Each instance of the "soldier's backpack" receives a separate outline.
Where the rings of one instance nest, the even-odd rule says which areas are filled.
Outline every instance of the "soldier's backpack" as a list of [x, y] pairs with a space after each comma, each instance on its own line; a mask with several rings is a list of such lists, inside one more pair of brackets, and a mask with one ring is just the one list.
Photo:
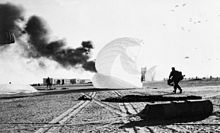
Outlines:
[[184, 76], [184, 74], [183, 76], [181, 71], [176, 71], [176, 75], [179, 81], [182, 80], [183, 80]]
[[183, 79], [185, 75], [183, 75], [181, 71], [175, 71], [175, 77], [174, 75], [175, 79], [173, 78], [167, 80], [167, 84], [171, 86], [175, 85], [174, 84], [174, 81], [179, 81], [183, 80]]

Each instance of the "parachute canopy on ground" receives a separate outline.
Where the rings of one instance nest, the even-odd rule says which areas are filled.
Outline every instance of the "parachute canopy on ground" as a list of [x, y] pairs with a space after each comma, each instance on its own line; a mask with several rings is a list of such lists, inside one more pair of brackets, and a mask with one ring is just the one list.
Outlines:
[[116, 77], [104, 75], [99, 73], [98, 73], [94, 75], [93, 80], [93, 85], [97, 88], [135, 88], [138, 87], [128, 82], [122, 80]]
[[97, 72], [94, 76], [92, 80], [95, 87], [98, 88], [129, 88], [140, 87], [142, 86], [140, 80], [140, 72], [137, 67], [136, 63], [139, 52], [141, 45], [142, 41], [132, 38], [119, 38], [112, 41], [103, 47], [98, 54], [96, 59], [95, 66], [97, 70]]
[[156, 66], [154, 66], [150, 68], [146, 71], [146, 77], [145, 81], [154, 81], [154, 80], [156, 73]]
[[29, 85], [19, 84], [0, 84], [0, 94], [9, 94], [24, 93], [30, 93], [37, 92], [37, 90], [33, 87]]

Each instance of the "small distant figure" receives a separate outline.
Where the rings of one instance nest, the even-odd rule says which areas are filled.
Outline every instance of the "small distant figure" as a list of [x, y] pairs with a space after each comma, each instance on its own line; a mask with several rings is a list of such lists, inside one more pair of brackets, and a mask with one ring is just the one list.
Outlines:
[[145, 80], [145, 75], [141, 75], [141, 82], [144, 82]]
[[183, 79], [185, 75], [182, 75], [182, 72], [175, 70], [175, 67], [170, 68], [173, 70], [170, 72], [170, 73], [168, 81], [168, 85], [173, 86], [174, 87], [174, 91], [172, 92], [176, 93], [176, 91], [178, 88], [181, 94], [182, 92], [182, 90], [178, 83]]
[[148, 68], [145, 67], [141, 68], [141, 82], [144, 82], [145, 81], [145, 77], [147, 69]]
[[52, 83], [51, 84], [50, 79], [49, 76], [46, 80], [47, 89], [51, 89]]
[[11, 84], [11, 82], [8, 83]]

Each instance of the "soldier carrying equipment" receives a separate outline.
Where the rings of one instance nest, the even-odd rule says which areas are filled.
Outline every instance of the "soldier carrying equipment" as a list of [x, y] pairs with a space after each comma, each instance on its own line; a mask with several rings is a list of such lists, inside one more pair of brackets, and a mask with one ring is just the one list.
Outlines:
[[176, 92], [177, 87], [180, 91], [181, 94], [182, 92], [182, 90], [178, 83], [182, 80], [183, 80], [183, 79], [185, 75], [182, 75], [182, 72], [178, 71], [176, 71], [174, 67], [171, 68], [172, 70], [170, 73], [168, 81], [167, 80], [168, 85], [173, 86], [174, 87], [174, 91], [172, 92], [176, 93]]

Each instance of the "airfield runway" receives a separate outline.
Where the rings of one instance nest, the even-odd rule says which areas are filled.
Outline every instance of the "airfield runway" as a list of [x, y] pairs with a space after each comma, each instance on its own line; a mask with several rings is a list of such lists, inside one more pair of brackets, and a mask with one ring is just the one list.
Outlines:
[[[220, 124], [219, 126], [220, 118], [220, 86], [201, 86], [199, 87], [183, 87], [183, 94], [173, 94], [171, 86], [165, 89], [161, 88], [156, 89], [154, 88], [114, 90], [102, 89], [98, 90], [91, 87], [73, 88], [68, 87], [64, 90], [55, 91], [51, 94], [48, 92], [41, 94], [18, 97], [10, 98], [0, 99], [0, 132], [4, 133], [7, 132], [20, 132], [25, 133], [34, 132], [38, 133], [55, 132], [59, 132], [63, 133], [70, 132], [148, 132], [152, 133], [163, 132], [220, 132]], [[212, 115], [205, 119], [197, 121], [179, 122], [165, 122], [162, 124], [145, 122], [139, 117], [135, 115], [144, 109], [145, 105], [149, 102], [104, 102], [103, 100], [107, 98], [121, 97], [127, 95], [163, 95], [177, 97], [192, 95], [201, 96], [205, 99], [208, 99], [212, 101], [214, 110]], [[77, 100], [84, 95], [93, 99], [91, 100]]]

